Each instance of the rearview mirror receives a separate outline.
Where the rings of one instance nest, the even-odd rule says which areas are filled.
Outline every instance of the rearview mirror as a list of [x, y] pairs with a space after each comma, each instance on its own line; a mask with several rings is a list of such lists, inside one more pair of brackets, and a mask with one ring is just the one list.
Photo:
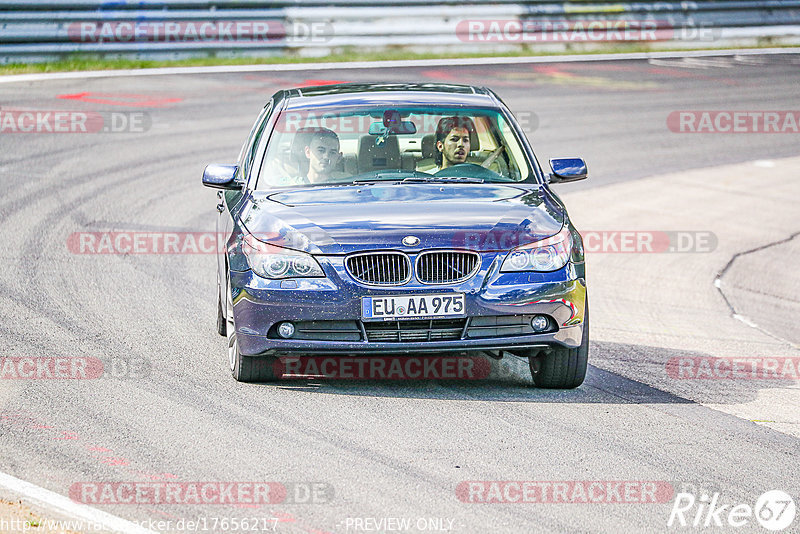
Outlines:
[[558, 158], [549, 160], [550, 166], [552, 173], [550, 176], [550, 183], [563, 183], [576, 181], [586, 179], [588, 173], [587, 166], [583, 159], [579, 158]]
[[243, 184], [235, 179], [238, 171], [238, 166], [234, 165], [225, 165], [211, 164], [205, 168], [202, 180], [203, 185], [209, 187], [219, 189], [233, 190], [240, 189]]
[[388, 130], [390, 134], [413, 134], [417, 131], [414, 123], [410, 121], [401, 121], [388, 127], [379, 122], [374, 122], [370, 124], [369, 131], [369, 135], [384, 135]]

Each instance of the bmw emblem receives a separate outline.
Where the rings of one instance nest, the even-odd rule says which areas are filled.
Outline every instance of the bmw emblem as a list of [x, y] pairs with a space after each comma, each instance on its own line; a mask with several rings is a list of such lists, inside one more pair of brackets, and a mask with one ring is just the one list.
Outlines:
[[417, 245], [420, 243], [420, 239], [418, 237], [411, 235], [407, 236], [402, 239], [402, 244], [406, 246], [412, 247]]

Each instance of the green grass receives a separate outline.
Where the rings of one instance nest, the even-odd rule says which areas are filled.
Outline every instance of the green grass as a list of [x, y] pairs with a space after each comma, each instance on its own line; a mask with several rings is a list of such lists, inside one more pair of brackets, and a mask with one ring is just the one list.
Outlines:
[[[629, 45], [614, 45], [602, 49], [590, 50], [540, 51], [524, 46], [515, 51], [481, 53], [477, 52], [463, 53], [416, 53], [405, 50], [391, 50], [380, 52], [360, 52], [352, 49], [326, 56], [316, 57], [282, 56], [246, 57], [231, 58], [227, 57], [203, 57], [175, 60], [117, 59], [105, 59], [101, 57], [85, 55], [71, 57], [57, 62], [0, 65], [0, 75], [76, 71], [131, 69], [166, 67], [266, 64], [288, 64], [325, 62], [440, 59], [459, 59], [481, 57], [502, 57], [555, 56], [569, 54], [585, 54], [647, 52], [657, 51], [645, 45]], [[691, 50], [685, 48], [665, 48], [658, 51]], [[697, 48], [692, 50], [726, 50], [722, 48]]]
[[[221, 57], [203, 57], [175, 60], [117, 59], [106, 59], [88, 56], [79, 56], [55, 62], [41, 63], [0, 65], [0, 74], [8, 74], [94, 70], [202, 66], [266, 64], [286, 64], [330, 62], [435, 59], [451, 59], [481, 57], [512, 57], [533, 55], [532, 50], [522, 50], [518, 52], [454, 54], [418, 53], [397, 50], [371, 53], [352, 51], [317, 57], [277, 56], [225, 58]], [[538, 55], [560, 55], [555, 52], [535, 54]]]

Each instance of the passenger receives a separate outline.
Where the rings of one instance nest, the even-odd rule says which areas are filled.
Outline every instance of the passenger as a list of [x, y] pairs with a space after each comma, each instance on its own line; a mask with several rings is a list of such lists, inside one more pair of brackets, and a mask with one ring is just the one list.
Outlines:
[[337, 134], [330, 129], [318, 127], [305, 127], [297, 130], [287, 151], [282, 156], [268, 163], [267, 172], [274, 184], [279, 186], [306, 185], [313, 183], [323, 183], [332, 178], [342, 178], [345, 174], [334, 171], [342, 155], [339, 149], [339, 140]]
[[437, 171], [459, 164], [465, 163], [470, 151], [470, 137], [476, 135], [476, 130], [473, 121], [467, 117], [452, 116], [443, 118], [438, 122], [436, 132], [436, 150], [435, 157], [438, 167]]

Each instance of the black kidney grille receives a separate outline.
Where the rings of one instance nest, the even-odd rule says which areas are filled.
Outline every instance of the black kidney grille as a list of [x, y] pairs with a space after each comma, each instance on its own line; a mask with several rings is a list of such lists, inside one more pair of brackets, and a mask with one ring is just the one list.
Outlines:
[[371, 285], [399, 285], [407, 283], [411, 277], [411, 264], [409, 259], [405, 254], [398, 252], [375, 252], [354, 255], [346, 258], [346, 268], [350, 275], [359, 282]]
[[469, 279], [478, 270], [480, 257], [477, 253], [461, 251], [432, 251], [422, 253], [418, 256], [416, 264], [416, 275], [418, 280], [423, 283], [430, 284], [455, 283]]

